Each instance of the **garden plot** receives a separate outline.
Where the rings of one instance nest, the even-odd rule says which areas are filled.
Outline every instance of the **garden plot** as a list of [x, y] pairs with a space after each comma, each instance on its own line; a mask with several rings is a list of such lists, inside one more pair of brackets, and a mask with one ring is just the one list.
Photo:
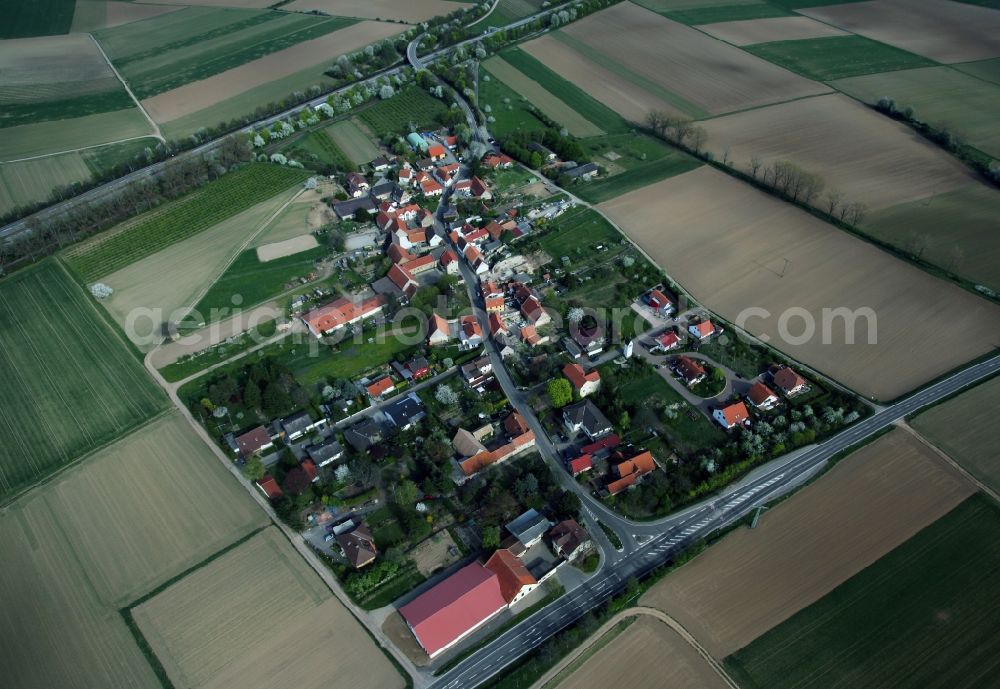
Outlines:
[[379, 150], [368, 137], [352, 120], [342, 120], [325, 128], [324, 132], [345, 155], [356, 165], [367, 164], [379, 155]]

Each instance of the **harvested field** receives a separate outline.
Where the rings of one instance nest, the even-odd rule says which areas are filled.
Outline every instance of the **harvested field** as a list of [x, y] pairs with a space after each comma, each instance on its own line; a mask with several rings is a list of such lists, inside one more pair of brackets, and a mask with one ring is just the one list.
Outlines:
[[[824, 85], [810, 81], [731, 46], [717, 41], [696, 30], [630, 3], [620, 3], [572, 24], [553, 35], [568, 43], [575, 51], [615, 72], [619, 79], [642, 85], [653, 84], [658, 96], [670, 103], [670, 94], [695, 107], [708, 113], [715, 114], [818, 94], [829, 90]], [[605, 86], [601, 82], [576, 84], [592, 95]]]
[[1000, 666], [1000, 627], [996, 623], [1000, 610], [1000, 508], [994, 500], [978, 493], [815, 603], [726, 660], [727, 667], [744, 689], [801, 689], [814, 686], [818, 677], [824, 677], [823, 686], [833, 689], [881, 689], [887, 687], [986, 689], [995, 685]]
[[367, 164], [379, 155], [379, 150], [363, 131], [351, 120], [342, 120], [325, 128], [324, 132], [345, 155], [356, 165]]
[[856, 77], [834, 81], [831, 85], [857, 99], [874, 105], [883, 95], [892, 98], [900, 108], [912, 107], [917, 118], [939, 128], [953, 132], [964, 142], [1000, 159], [1000, 128], [997, 124], [997, 115], [1000, 111], [1000, 86], [963, 73], [949, 67], [940, 66]]
[[802, 14], [884, 43], [945, 63], [965, 62], [1000, 56], [1000, 12], [975, 5], [937, 0], [875, 0], [871, 1], [810, 8], [799, 10]]
[[460, 553], [454, 556], [449, 553], [449, 549], [455, 547], [457, 552], [457, 546], [448, 531], [442, 530], [430, 537], [410, 552], [409, 556], [413, 561], [419, 573], [425, 577], [429, 576], [434, 572], [455, 562], [461, 557]]
[[910, 422], [911, 426], [932, 443], [942, 450], [979, 480], [996, 492], [1000, 492], [1000, 457], [997, 452], [1000, 442], [1000, 426], [993, 422], [996, 410], [1000, 408], [1000, 378], [994, 378], [922, 413]]
[[[702, 123], [708, 133], [707, 147], [719, 157], [728, 148], [737, 168], [748, 169], [751, 158], [757, 156], [767, 164], [782, 160], [789, 160], [824, 179], [827, 189], [843, 191], [846, 202], [862, 202], [873, 210], [953, 190], [977, 181], [965, 166], [935, 145], [914, 134], [909, 128], [840, 94], [831, 94], [712, 119]], [[822, 207], [825, 200], [821, 195], [815, 203]]]
[[[299, 191], [295, 188], [276, 195], [220, 222], [201, 233], [164, 249], [101, 278], [103, 282], [115, 290], [113, 295], [101, 303], [126, 334], [137, 346], [146, 349], [157, 340], [158, 327], [161, 322], [180, 322], [195, 303], [196, 299], [220, 277], [245, 243], [261, 230], [263, 224]], [[130, 319], [148, 313], [148, 318]]]
[[20, 271], [0, 282], [0, 415], [0, 430], [5, 441], [0, 444], [0, 501], [29, 486], [90, 451], [121, 436], [165, 408], [167, 401], [117, 335], [109, 329], [82, 290], [54, 260], [49, 260]]
[[[164, 122], [176, 119], [208, 107], [221, 100], [235, 97], [254, 87], [289, 76], [305, 68], [316, 65], [317, 79], [323, 70], [319, 65], [327, 65], [338, 55], [351, 52], [371, 43], [400, 33], [399, 26], [384, 22], [362, 22], [298, 44], [217, 74], [156, 95], [143, 101], [143, 105], [155, 121]], [[319, 56], [325, 56], [320, 63], [316, 62]]]
[[280, 258], [292, 255], [318, 247], [319, 245], [314, 235], [308, 234], [277, 242], [262, 245], [256, 248], [257, 257], [260, 262], [265, 263]]
[[612, 686], [621, 689], [725, 689], [729, 686], [694, 649], [676, 632], [658, 619], [641, 614], [630, 626], [585, 661], [567, 678], [555, 685], [559, 689], [602, 689]]
[[757, 529], [740, 528], [650, 589], [640, 600], [641, 604], [664, 610], [684, 626], [719, 661], [811, 604], [973, 495], [975, 488], [928, 447], [905, 431], [895, 430], [845, 458], [826, 475], [762, 515]]
[[494, 77], [499, 79], [533, 104], [543, 113], [552, 120], [567, 128], [570, 133], [578, 137], [597, 136], [606, 133], [600, 127], [585, 118], [556, 96], [499, 56], [494, 56], [482, 64]]
[[74, 150], [79, 148], [119, 141], [130, 138], [147, 136], [152, 133], [150, 125], [137, 107], [79, 117], [71, 119], [41, 122], [4, 128], [0, 137], [0, 161], [12, 161], [24, 158]]
[[731, 21], [699, 25], [699, 29], [721, 40], [740, 46], [779, 40], [795, 40], [844, 35], [844, 31], [806, 17], [776, 17], [738, 21]]
[[55, 187], [86, 181], [91, 178], [91, 172], [86, 163], [82, 154], [75, 152], [56, 156], [45, 157], [16, 163], [0, 163], [0, 216], [18, 207], [47, 200]]
[[[693, 171], [644, 188], [601, 205], [604, 211], [698, 301], [756, 335], [766, 335], [773, 346], [865, 395], [891, 400], [993, 349], [1000, 340], [1000, 308], [936, 278], [792, 206], [705, 165]], [[949, 315], [949, 328], [937, 331], [937, 348], [915, 348], [912, 344], [925, 337], [928, 308]], [[847, 319], [824, 309], [847, 309], [856, 315], [853, 345], [849, 343]], [[805, 313], [816, 328], [808, 336]], [[766, 309], [768, 314], [745, 311], [750, 307]], [[871, 333], [865, 314], [875, 319]]]
[[328, 687], [332, 676], [343, 686], [377, 689], [401, 688], [404, 681], [360, 626], [276, 529], [270, 528], [214, 560], [134, 609], [134, 618], [175, 685], [202, 688], [244, 687], [248, 689], [304, 689]]
[[297, 0], [282, 8], [291, 11], [302, 11], [319, 10], [331, 15], [353, 17], [368, 19], [394, 19], [416, 24], [432, 17], [446, 15], [464, 7], [471, 7], [472, 3], [464, 3], [447, 0]]
[[178, 340], [165, 343], [155, 349], [150, 357], [150, 363], [158, 369], [162, 369], [176, 362], [182, 357], [193, 355], [264, 323], [281, 318], [285, 315], [285, 310], [275, 301], [254, 308], [242, 311], [227, 319], [206, 326], [199, 330], [187, 333]]

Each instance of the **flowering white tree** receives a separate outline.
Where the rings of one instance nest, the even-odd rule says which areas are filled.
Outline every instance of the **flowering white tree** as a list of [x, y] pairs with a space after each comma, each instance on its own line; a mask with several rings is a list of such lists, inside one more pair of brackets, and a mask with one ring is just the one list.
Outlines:
[[585, 313], [583, 309], [579, 307], [572, 307], [568, 312], [567, 316], [567, 320], [572, 324], [579, 324], [585, 316]]
[[381, 87], [379, 91], [379, 97], [384, 100], [392, 97], [395, 95], [395, 91], [391, 85], [387, 84]]
[[457, 404], [459, 400], [458, 394], [450, 387], [444, 384], [439, 384], [435, 393], [435, 397], [438, 402], [447, 406], [453, 406]]
[[338, 482], [343, 482], [347, 480], [351, 475], [349, 467], [345, 464], [341, 464], [336, 468], [334, 473], [335, 477]]
[[263, 138], [260, 134], [255, 134], [252, 143], [254, 147], [261, 147], [265, 145], [265, 142]]
[[103, 283], [95, 283], [90, 286], [90, 291], [93, 296], [98, 299], [105, 299], [113, 294], [113, 289], [109, 286]]
[[283, 155], [279, 153], [274, 153], [269, 158], [270, 162], [275, 163], [281, 165], [288, 165], [288, 159]]

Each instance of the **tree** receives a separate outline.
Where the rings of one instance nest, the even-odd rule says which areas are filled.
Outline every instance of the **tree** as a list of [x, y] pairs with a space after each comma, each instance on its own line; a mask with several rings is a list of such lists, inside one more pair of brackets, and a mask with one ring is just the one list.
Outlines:
[[459, 400], [459, 396], [452, 388], [445, 384], [440, 384], [436, 387], [435, 397], [437, 401], [446, 406], [453, 406], [457, 404]]
[[288, 395], [278, 383], [272, 382], [265, 389], [262, 396], [263, 410], [265, 414], [271, 417], [279, 416], [282, 413], [290, 406], [290, 400]]
[[311, 488], [311, 481], [307, 474], [300, 467], [296, 467], [288, 471], [285, 476], [282, 486], [284, 492], [289, 495], [296, 496], [303, 495], [307, 490]]
[[523, 503], [529, 503], [533, 498], [537, 497], [539, 486], [537, 478], [532, 474], [527, 474], [515, 481], [514, 488], [514, 495]]
[[418, 489], [415, 483], [409, 479], [405, 479], [396, 484], [393, 493], [394, 502], [402, 506], [408, 506], [414, 504], [418, 498]]
[[528, 163], [529, 167], [534, 169], [538, 169], [542, 167], [543, 161], [542, 157], [540, 153], [535, 151], [530, 154]]
[[495, 525], [493, 526], [484, 526], [481, 530], [482, 548], [485, 550], [494, 550], [500, 547], [500, 527]]
[[248, 409], [255, 410], [259, 409], [261, 405], [261, 392], [259, 387], [255, 381], [249, 380], [246, 385], [243, 392], [243, 403]]
[[627, 411], [623, 411], [619, 419], [619, 426], [623, 431], [627, 431], [630, 427], [631, 421], [629, 413]]
[[247, 460], [242, 469], [244, 476], [251, 481], [256, 481], [260, 479], [264, 476], [266, 470], [259, 456], [253, 455]]
[[574, 324], [579, 324], [586, 314], [583, 308], [578, 307], [570, 308], [567, 314], [567, 319], [569, 323]]
[[364, 457], [356, 457], [347, 463], [350, 475], [358, 485], [365, 486], [371, 485], [374, 481], [377, 473], [375, 465], [368, 459]]
[[564, 406], [572, 401], [572, 388], [570, 382], [564, 378], [558, 378], [548, 382], [547, 388], [548, 396], [553, 407], [560, 408]]

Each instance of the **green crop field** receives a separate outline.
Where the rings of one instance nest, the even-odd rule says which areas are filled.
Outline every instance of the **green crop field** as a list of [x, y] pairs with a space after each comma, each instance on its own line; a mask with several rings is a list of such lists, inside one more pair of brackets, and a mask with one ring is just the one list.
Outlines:
[[494, 121], [489, 124], [490, 131], [499, 138], [519, 131], [536, 131], [546, 129], [546, 124], [533, 113], [533, 107], [528, 100], [519, 94], [481, 65], [479, 93], [481, 107], [490, 106], [490, 115]]
[[988, 689], [996, 686], [1000, 663], [1000, 506], [979, 493], [817, 601], [726, 659], [726, 668], [743, 689], [802, 689], [820, 684], [828, 689]]
[[[700, 161], [690, 155], [668, 147], [655, 139], [641, 134], [621, 134], [584, 140], [583, 145], [594, 161], [604, 166], [614, 174], [574, 185], [571, 191], [590, 203], [599, 203], [644, 186], [693, 169], [701, 165]], [[612, 162], [607, 155], [618, 156]]]
[[793, 15], [789, 11], [781, 7], [765, 3], [746, 3], [738, 4], [713, 6], [661, 12], [667, 17], [676, 21], [690, 25], [780, 17]]
[[543, 0], [500, 0], [497, 6], [489, 16], [473, 25], [478, 29], [484, 30], [490, 27], [501, 27], [538, 12], [542, 9]]
[[137, 107], [131, 107], [126, 109], [66, 119], [25, 124], [4, 128], [0, 137], [0, 161], [9, 161], [72, 150], [79, 148], [106, 144], [128, 138], [149, 136], [152, 132], [150, 125]]
[[221, 221], [273, 196], [277, 190], [285, 189], [306, 178], [309, 174], [303, 170], [268, 164], [255, 163], [228, 174], [181, 198], [98, 235], [92, 239], [68, 249], [64, 255], [68, 263], [85, 281], [93, 281], [206, 229]]
[[1000, 85], [1000, 58], [992, 58], [994, 59], [983, 60], [953, 65], [952, 67], [962, 72], [979, 78], [994, 84]]
[[447, 109], [445, 104], [419, 87], [411, 86], [398, 93], [390, 99], [379, 101], [360, 112], [359, 117], [363, 123], [367, 125], [377, 137], [405, 134], [412, 130], [432, 126]]
[[228, 8], [190, 7], [149, 19], [99, 31], [95, 34], [139, 99], [146, 98], [225, 71], [304, 41], [316, 38], [357, 23], [355, 19], [263, 10], [248, 10]]
[[56, 156], [46, 157], [14, 163], [0, 163], [0, 216], [17, 208], [38, 202], [48, 200], [54, 188], [86, 181], [91, 178], [91, 172], [82, 153], [77, 152]]
[[0, 405], [0, 427], [5, 442], [0, 443], [0, 499], [5, 499], [93, 449], [120, 436], [166, 407], [166, 400], [121, 340], [111, 331], [80, 288], [53, 259], [0, 281]]
[[135, 103], [117, 81], [117, 88], [101, 93], [82, 95], [56, 100], [14, 103], [7, 102], [0, 104], [2, 111], [0, 115], [0, 128], [46, 121], [68, 119], [132, 108]]
[[327, 134], [325, 130], [314, 131], [282, 148], [281, 152], [290, 158], [294, 159], [308, 167], [317, 163], [331, 166], [345, 171], [356, 170], [357, 167]]
[[996, 377], [922, 413], [912, 420], [910, 425], [931, 442], [944, 451], [971, 474], [994, 490], [1000, 492], [1000, 462], [997, 458], [997, 449], [1000, 445], [1000, 426], [993, 423], [992, 418], [1000, 405], [1000, 379]]
[[379, 150], [353, 120], [341, 120], [327, 127], [323, 130], [327, 137], [332, 140], [337, 148], [342, 151], [354, 164], [359, 165], [368, 163], [379, 155]]
[[239, 305], [245, 309], [262, 302], [280, 293], [289, 281], [306, 275], [314, 270], [314, 262], [329, 252], [324, 246], [262, 263], [258, 260], [256, 249], [245, 250], [239, 256], [196, 305], [195, 310], [200, 316], [200, 321], [211, 322], [210, 315], [215, 308], [228, 315], [233, 306], [235, 296], [243, 298]]
[[936, 63], [928, 59], [900, 49], [856, 35], [797, 40], [781, 41], [745, 46], [744, 50], [809, 78], [821, 81], [826, 81], [862, 75], [932, 66]]
[[0, 39], [66, 34], [70, 30], [75, 9], [75, 0], [0, 0], [0, 15], [4, 19], [0, 24]]

